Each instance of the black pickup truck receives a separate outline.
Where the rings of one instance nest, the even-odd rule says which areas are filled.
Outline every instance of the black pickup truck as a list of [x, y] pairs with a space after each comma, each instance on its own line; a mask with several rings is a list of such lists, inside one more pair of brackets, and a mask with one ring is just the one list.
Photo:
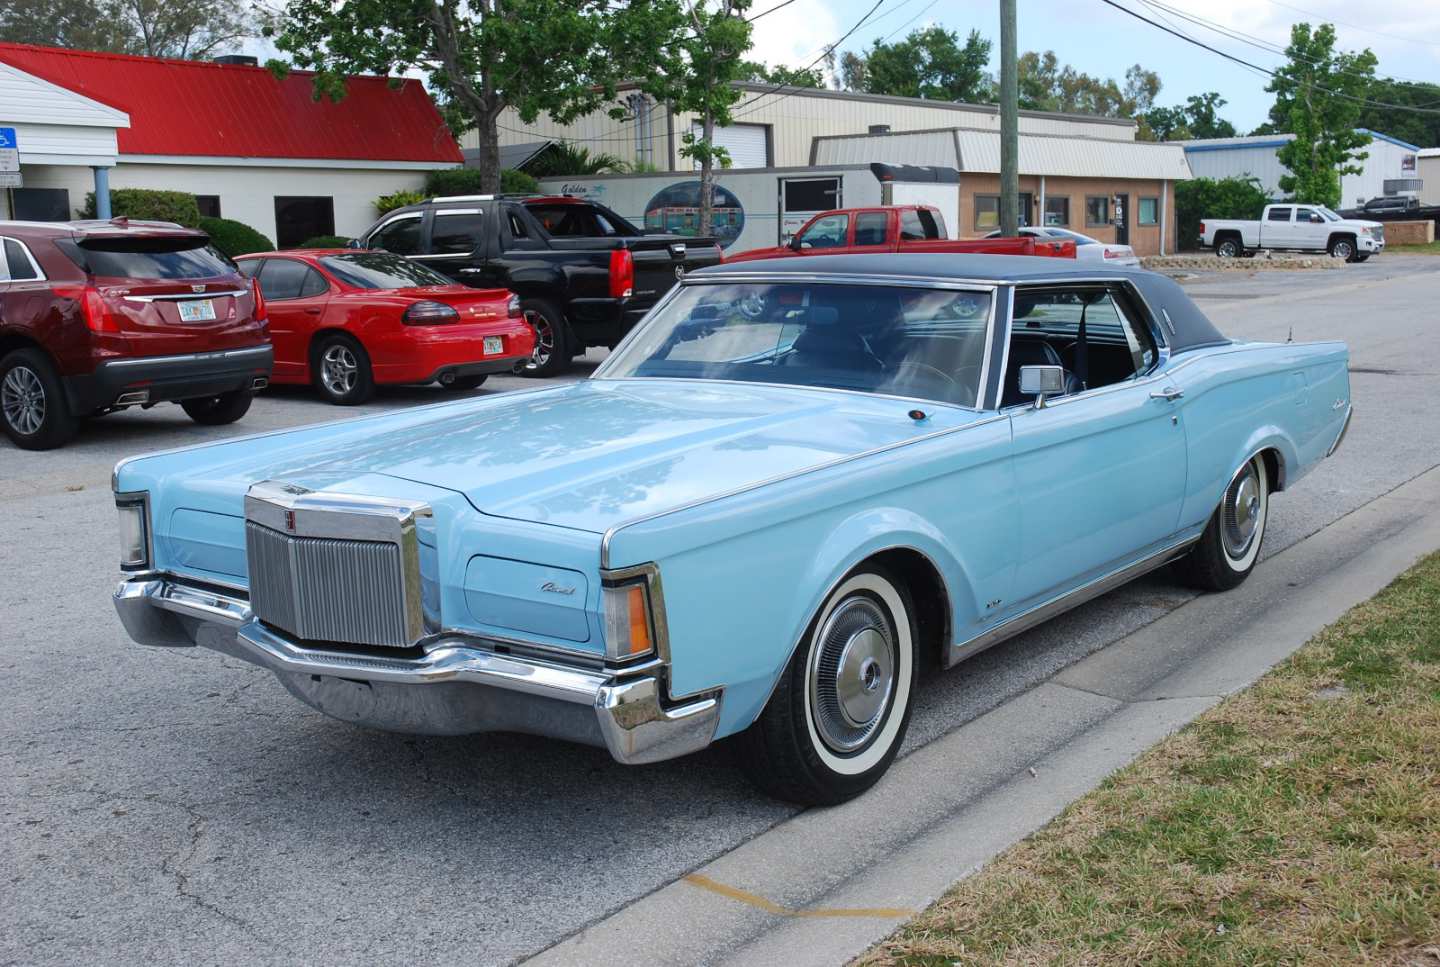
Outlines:
[[568, 196], [448, 196], [390, 211], [359, 238], [361, 247], [382, 249], [414, 259], [468, 286], [507, 288], [522, 297], [522, 309], [537, 331], [535, 355], [523, 372], [546, 377], [566, 370], [572, 358], [592, 346], [613, 347], [685, 272], [721, 262], [721, 250], [713, 239], [646, 234], [603, 205]]

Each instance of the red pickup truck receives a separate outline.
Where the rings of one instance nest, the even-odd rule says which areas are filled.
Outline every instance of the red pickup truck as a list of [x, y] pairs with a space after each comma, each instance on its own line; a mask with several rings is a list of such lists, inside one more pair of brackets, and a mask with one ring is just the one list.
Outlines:
[[907, 205], [869, 208], [838, 209], [817, 214], [793, 236], [788, 245], [753, 250], [726, 256], [725, 263], [763, 259], [836, 254], [893, 253], [956, 253], [1024, 255], [1075, 258], [1075, 241], [1026, 237], [1006, 237], [956, 240], [947, 238], [943, 217], [938, 209], [928, 206]]

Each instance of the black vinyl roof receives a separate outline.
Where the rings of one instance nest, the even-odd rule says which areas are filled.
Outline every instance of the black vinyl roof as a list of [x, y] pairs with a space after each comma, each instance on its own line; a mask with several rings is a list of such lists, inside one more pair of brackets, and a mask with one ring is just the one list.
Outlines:
[[1011, 255], [903, 253], [893, 254], [802, 256], [720, 264], [693, 272], [686, 278], [701, 281], [710, 276], [771, 275], [817, 275], [863, 277], [890, 276], [1019, 285], [1047, 283], [1067, 284], [1121, 280], [1132, 284], [1141, 292], [1173, 352], [1230, 342], [1190, 299], [1181, 286], [1166, 276], [1140, 268], [1090, 267], [1071, 259]]

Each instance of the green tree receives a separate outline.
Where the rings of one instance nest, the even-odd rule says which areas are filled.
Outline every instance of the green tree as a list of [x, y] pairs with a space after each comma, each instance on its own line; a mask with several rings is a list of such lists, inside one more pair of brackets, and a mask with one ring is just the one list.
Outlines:
[[[561, 124], [605, 106], [618, 121], [625, 111], [614, 103], [617, 82], [635, 66], [653, 60], [656, 29], [646, 22], [654, 8], [669, 9], [673, 0], [638, 0], [617, 6], [604, 0], [345, 0], [290, 0], [282, 13], [266, 26], [266, 35], [301, 68], [315, 69], [315, 96], [344, 97], [347, 75], [361, 73], [396, 75], [422, 71], [445, 110], [477, 131], [482, 191], [500, 191], [498, 119], [507, 107], [514, 109], [522, 122], [530, 125], [543, 111]], [[287, 65], [271, 62], [272, 69], [283, 72]]]
[[657, 0], [650, 25], [662, 35], [651, 35], [655, 52], [653, 65], [641, 85], [644, 90], [676, 111], [696, 114], [701, 131], [685, 131], [680, 155], [691, 158], [701, 166], [701, 198], [698, 234], [708, 235], [712, 230], [715, 166], [729, 167], [729, 152], [715, 142], [715, 130], [734, 121], [733, 109], [744, 93], [732, 82], [745, 78], [747, 65], [741, 58], [750, 49], [752, 28], [745, 16], [752, 0]]
[[1369, 95], [1377, 59], [1368, 48], [1358, 53], [1336, 51], [1334, 26], [1325, 23], [1312, 30], [1308, 22], [1292, 25], [1290, 44], [1286, 48], [1288, 63], [1277, 70], [1266, 90], [1276, 95], [1269, 118], [1275, 129], [1293, 134], [1295, 138], [1278, 150], [1278, 160], [1290, 171], [1279, 180], [1280, 189], [1301, 202], [1338, 207], [1341, 201], [1340, 176], [1360, 172], [1370, 135], [1355, 130], [1360, 121], [1363, 99]]
[[153, 56], [202, 59], [225, 52], [256, 31], [245, 0], [23, 0], [0, 5], [0, 41]]
[[527, 172], [537, 178], [564, 176], [592, 175], [621, 170], [624, 163], [619, 157], [606, 153], [592, 153], [588, 148], [562, 141], [544, 151], [528, 165]]
[[874, 94], [915, 97], [956, 102], [975, 102], [992, 98], [991, 84], [985, 71], [993, 45], [973, 29], [962, 45], [959, 33], [933, 26], [912, 32], [902, 40], [890, 44], [879, 38], [861, 55], [846, 54], [841, 60], [841, 74], [848, 88]]
[[1229, 121], [1218, 117], [1218, 109], [1228, 103], [1217, 92], [1208, 92], [1203, 94], [1188, 96], [1186, 105], [1171, 107], [1154, 107], [1144, 113], [1142, 135], [1154, 140], [1179, 140], [1234, 137], [1237, 133], [1235, 128]]
[[1053, 51], [1040, 52], [1028, 51], [1020, 56], [1017, 63], [1020, 106], [1027, 109], [1091, 114], [1108, 117], [1141, 119], [1152, 108], [1162, 86], [1159, 75], [1136, 64], [1127, 69], [1123, 84], [1111, 78], [1100, 78], [1078, 71], [1069, 65], [1061, 65]]
[[1223, 179], [1200, 178], [1175, 183], [1175, 192], [1178, 248], [1190, 249], [1198, 247], [1199, 223], [1206, 218], [1258, 219], [1268, 201], [1267, 195], [1257, 179], [1246, 177], [1231, 177]]
[[772, 67], [762, 62], [745, 61], [742, 66], [741, 80], [798, 88], [817, 89], [825, 87], [824, 76], [819, 68], [791, 68], [780, 65]]
[[[1422, 147], [1440, 145], [1440, 84], [1419, 83], [1377, 78], [1370, 88], [1369, 99], [1398, 107], [1384, 107], [1368, 104], [1361, 106], [1358, 126], [1389, 135]], [[1409, 110], [1405, 108], [1419, 108], [1423, 110]]]

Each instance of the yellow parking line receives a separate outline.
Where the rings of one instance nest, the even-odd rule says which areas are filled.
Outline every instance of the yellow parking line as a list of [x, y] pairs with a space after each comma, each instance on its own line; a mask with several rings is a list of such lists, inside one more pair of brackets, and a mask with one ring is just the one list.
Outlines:
[[917, 911], [901, 908], [822, 908], [810, 910], [795, 910], [778, 905], [763, 897], [719, 882], [699, 874], [689, 874], [683, 878], [685, 882], [778, 916], [814, 918], [905, 918], [914, 916]]

